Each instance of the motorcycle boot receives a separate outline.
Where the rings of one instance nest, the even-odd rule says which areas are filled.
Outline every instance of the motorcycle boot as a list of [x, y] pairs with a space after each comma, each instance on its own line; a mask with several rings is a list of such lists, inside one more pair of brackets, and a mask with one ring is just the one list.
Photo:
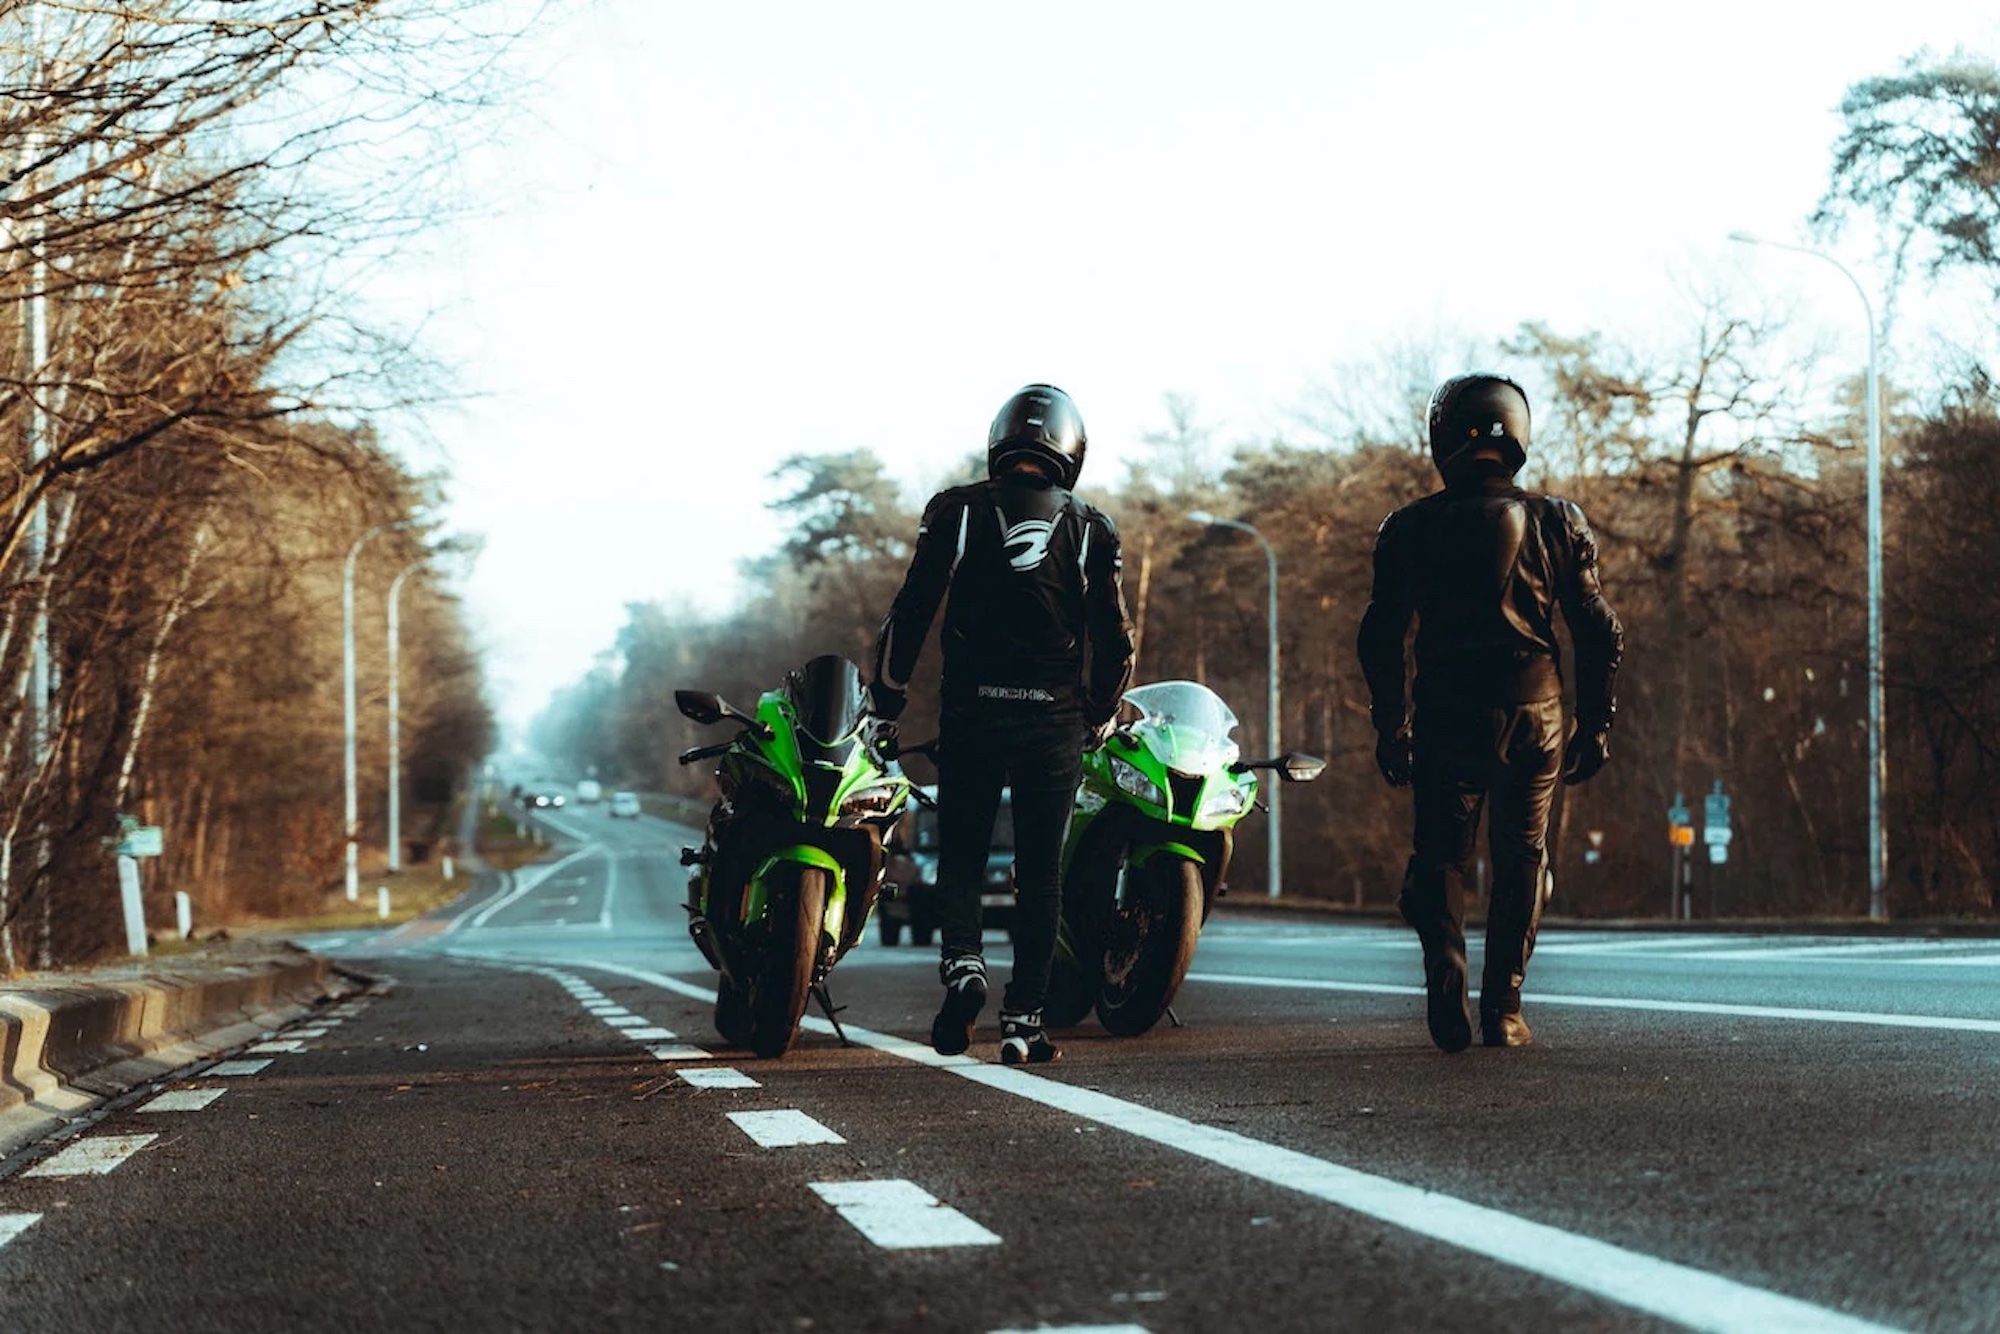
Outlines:
[[1417, 932], [1422, 947], [1427, 1003], [1427, 1024], [1435, 1045], [1447, 1054], [1462, 1051], [1471, 1045], [1471, 1025], [1467, 993], [1468, 968], [1462, 924], [1451, 908], [1446, 879], [1455, 872], [1449, 867], [1422, 866], [1412, 858], [1398, 903], [1402, 918]]
[[945, 996], [931, 1027], [931, 1040], [934, 1051], [947, 1056], [963, 1054], [970, 1046], [972, 1030], [987, 998], [987, 984], [983, 957], [974, 953], [956, 953], [945, 956], [940, 965], [940, 977], [945, 989]]
[[1011, 1065], [1048, 1063], [1060, 1058], [1060, 1050], [1049, 1039], [1044, 1030], [1042, 1009], [1026, 1012], [1002, 1011], [1000, 1016], [1002, 1029], [1000, 1056], [1003, 1064]]
[[1532, 1044], [1532, 1031], [1521, 1013], [1521, 972], [1496, 972], [1490, 965], [1483, 970], [1479, 1004], [1481, 1043], [1487, 1047], [1519, 1048]]

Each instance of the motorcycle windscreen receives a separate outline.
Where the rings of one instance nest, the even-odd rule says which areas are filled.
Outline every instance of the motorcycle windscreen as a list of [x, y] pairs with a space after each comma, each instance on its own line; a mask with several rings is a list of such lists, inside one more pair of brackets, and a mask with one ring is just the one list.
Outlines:
[[825, 655], [815, 658], [789, 676], [786, 687], [798, 724], [798, 738], [803, 759], [844, 765], [853, 751], [864, 714], [865, 696], [858, 668], [850, 661], [838, 655]]
[[1127, 691], [1123, 701], [1144, 715], [1131, 729], [1168, 768], [1188, 775], [1204, 775], [1216, 772], [1240, 757], [1240, 748], [1229, 735], [1240, 721], [1221, 697], [1204, 685], [1186, 680], [1149, 684]]

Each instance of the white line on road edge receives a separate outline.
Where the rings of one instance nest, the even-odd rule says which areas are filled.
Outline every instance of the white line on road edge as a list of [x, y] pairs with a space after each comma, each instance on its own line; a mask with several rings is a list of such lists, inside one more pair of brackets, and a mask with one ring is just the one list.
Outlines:
[[[1637, 1310], [1704, 1330], [1765, 1334], [1772, 1329], [1880, 1334], [1892, 1328], [1440, 1193], [1400, 1183], [1092, 1091], [964, 1056], [942, 1057], [926, 1046], [849, 1024], [843, 1026], [849, 1040], [1113, 1128], [1283, 1188], [1293, 1190]], [[595, 961], [567, 965], [597, 967], [699, 1000], [711, 991], [668, 975]], [[1322, 983], [1326, 988], [1404, 993], [1417, 989]], [[810, 1017], [802, 1022], [815, 1032], [832, 1033], [828, 1022]]]
[[840, 1144], [848, 1142], [843, 1137], [805, 1113], [795, 1109], [729, 1112], [726, 1116], [760, 1147], [773, 1148], [820, 1144]]
[[0, 1214], [0, 1247], [4, 1247], [41, 1219], [41, 1214]]
[[902, 1180], [810, 1183], [810, 1188], [869, 1240], [886, 1249], [925, 1249], [938, 1247], [999, 1244], [1002, 1238], [953, 1208], [946, 1206], [914, 1183]]
[[[1837, 1010], [1826, 1010], [1716, 1003], [1681, 1000], [1664, 1001], [1629, 998], [1575, 996], [1534, 991], [1525, 996], [1530, 1005], [1553, 1005], [1691, 1014], [1991, 1033], [2000, 1033], [2000, 1020]], [[1226, 974], [1188, 973], [1187, 980], [1208, 984], [1298, 990], [1323, 990], [1400, 995], [1424, 995], [1420, 987], [1335, 982], [1300, 978], [1283, 979]]]
[[273, 1054], [298, 1054], [304, 1051], [304, 1043], [298, 1040], [283, 1039], [262, 1042], [252, 1045], [245, 1049], [247, 1053], [256, 1055]]
[[107, 1174], [159, 1137], [155, 1134], [101, 1136], [77, 1141], [22, 1174], [28, 1177], [60, 1177]]
[[220, 1062], [195, 1076], [201, 1078], [220, 1077], [224, 1078], [257, 1075], [274, 1063], [268, 1059], [260, 1060], [232, 1060]]
[[757, 1080], [732, 1067], [695, 1067], [678, 1070], [679, 1077], [691, 1087], [706, 1089], [745, 1089], [762, 1087]]
[[228, 1091], [223, 1088], [168, 1091], [135, 1109], [143, 1113], [186, 1112], [203, 1110], [220, 1098]]

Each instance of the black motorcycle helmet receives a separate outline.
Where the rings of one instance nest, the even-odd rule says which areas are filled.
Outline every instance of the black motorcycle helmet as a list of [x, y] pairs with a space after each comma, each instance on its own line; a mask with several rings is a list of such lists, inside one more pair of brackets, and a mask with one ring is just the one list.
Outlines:
[[1428, 415], [1429, 446], [1438, 472], [1449, 484], [1482, 444], [1499, 443], [1507, 475], [1511, 476], [1524, 466], [1530, 437], [1530, 409], [1526, 393], [1516, 381], [1496, 373], [1478, 372], [1457, 376], [1443, 382], [1432, 395]]
[[1054, 468], [1054, 482], [1066, 489], [1073, 488], [1083, 466], [1087, 445], [1085, 426], [1075, 405], [1064, 391], [1046, 384], [1031, 384], [1018, 391], [1002, 406], [989, 431], [988, 476], [996, 479], [1012, 461], [1026, 455], [1042, 460]]

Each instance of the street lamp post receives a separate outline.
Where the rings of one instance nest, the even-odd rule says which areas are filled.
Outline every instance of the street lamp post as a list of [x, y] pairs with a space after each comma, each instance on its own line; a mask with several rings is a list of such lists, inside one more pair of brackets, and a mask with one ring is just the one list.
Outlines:
[[400, 803], [400, 696], [399, 665], [399, 598], [404, 581], [426, 563], [422, 560], [411, 563], [395, 577], [389, 589], [387, 612], [388, 714], [387, 734], [388, 746], [388, 831], [387, 870], [392, 873], [401, 869]]
[[369, 540], [383, 532], [410, 526], [411, 520], [373, 526], [355, 540], [346, 556], [343, 572], [343, 624], [344, 776], [345, 890], [348, 901], [358, 901], [359, 871], [359, 829], [357, 783], [355, 598], [354, 587], [356, 565], [362, 549]]
[[[1277, 559], [1273, 547], [1256, 528], [1247, 523], [1221, 517], [1199, 510], [1186, 515], [1189, 521], [1207, 526], [1235, 529], [1251, 535], [1263, 547], [1268, 569], [1267, 739], [1274, 755], [1279, 749], [1280, 701], [1280, 684]], [[1275, 899], [1280, 896], [1282, 880], [1282, 852], [1280, 784], [1273, 782], [1265, 785], [1268, 793], [1268, 896]]]
[[1882, 478], [1877, 326], [1871, 301], [1862, 283], [1844, 264], [1822, 251], [1739, 232], [1729, 234], [1732, 241], [1790, 251], [1821, 260], [1838, 270], [1850, 283], [1862, 303], [1868, 326], [1868, 367], [1865, 399], [1867, 439], [1866, 456], [1867, 642], [1866, 682], [1868, 729], [1869, 848], [1870, 918], [1880, 920], [1886, 916], [1885, 899], [1887, 860], [1883, 805], [1886, 770], [1883, 736], [1882, 635]]

